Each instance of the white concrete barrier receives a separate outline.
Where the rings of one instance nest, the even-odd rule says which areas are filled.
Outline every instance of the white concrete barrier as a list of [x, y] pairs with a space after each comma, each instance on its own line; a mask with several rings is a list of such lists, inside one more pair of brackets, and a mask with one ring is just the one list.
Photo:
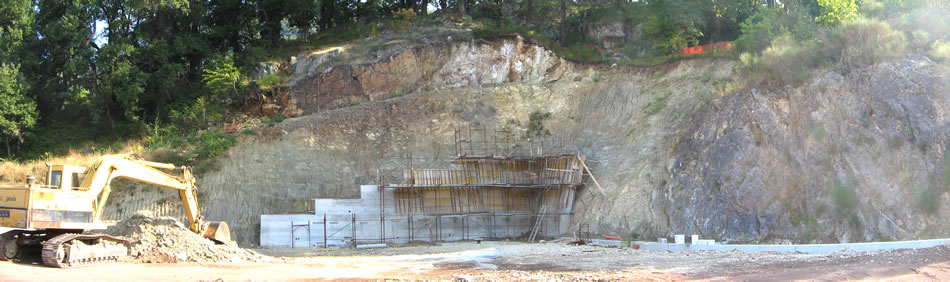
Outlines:
[[688, 251], [730, 251], [737, 250], [749, 252], [767, 252], [767, 251], [788, 253], [793, 252], [797, 252], [813, 254], [823, 254], [846, 250], [857, 251], [874, 251], [907, 249], [930, 248], [945, 245], [950, 245], [950, 239], [935, 239], [931, 240], [900, 241], [890, 242], [849, 243], [839, 244], [811, 244], [789, 245], [742, 245], [738, 244], [734, 245], [730, 244], [666, 244], [660, 243], [636, 241], [631, 244], [639, 244], [640, 250], [663, 251], [679, 252]]

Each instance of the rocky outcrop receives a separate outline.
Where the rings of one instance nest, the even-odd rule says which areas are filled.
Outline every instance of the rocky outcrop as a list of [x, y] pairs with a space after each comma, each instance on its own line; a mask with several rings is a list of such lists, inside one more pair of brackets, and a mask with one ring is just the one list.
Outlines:
[[442, 42], [411, 46], [387, 57], [359, 64], [333, 64], [331, 58], [337, 55], [331, 51], [315, 54], [299, 59], [294, 68], [293, 96], [298, 109], [313, 112], [332, 109], [363, 102], [380, 100], [409, 93], [513, 82], [541, 83], [565, 79], [569, 81], [580, 76], [574, 71], [578, 66], [558, 57], [554, 53], [539, 46], [525, 42], [521, 37], [495, 42], [472, 41], [462, 42]]
[[937, 73], [933, 62], [924, 57], [914, 56], [901, 60], [879, 64], [844, 74], [828, 72], [804, 87], [769, 90], [752, 89], [721, 98], [697, 116], [690, 132], [675, 145], [679, 152], [670, 169], [670, 182], [661, 190], [670, 203], [656, 205], [668, 214], [671, 229], [677, 232], [744, 241], [779, 238], [807, 241], [857, 241], [922, 238], [945, 236], [949, 230], [941, 218], [950, 213], [945, 205], [950, 169], [946, 153], [950, 132], [948, 125], [948, 79]]
[[612, 49], [621, 46], [625, 41], [627, 36], [624, 27], [623, 21], [618, 20], [616, 21], [610, 21], [598, 23], [593, 23], [587, 26], [586, 31], [587, 37], [593, 39], [605, 48]]

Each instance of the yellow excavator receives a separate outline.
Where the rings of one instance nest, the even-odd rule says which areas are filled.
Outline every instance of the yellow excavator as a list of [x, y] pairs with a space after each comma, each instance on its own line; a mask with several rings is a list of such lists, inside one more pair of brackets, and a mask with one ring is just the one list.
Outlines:
[[111, 191], [110, 186], [113, 179], [120, 177], [177, 190], [183, 203], [191, 230], [218, 243], [230, 242], [230, 230], [225, 222], [204, 221], [198, 207], [196, 180], [187, 167], [170, 164], [146, 161], [134, 155], [108, 155], [100, 158], [89, 168], [67, 165], [47, 165], [46, 184], [37, 184], [32, 174], [27, 176], [25, 185], [0, 185], [0, 260], [13, 260], [30, 251], [41, 250], [42, 263], [49, 266], [63, 268], [109, 263], [121, 260], [130, 253], [130, 243], [123, 239], [101, 234], [83, 234], [86, 230], [106, 229], [106, 225], [99, 220], [104, 210]]

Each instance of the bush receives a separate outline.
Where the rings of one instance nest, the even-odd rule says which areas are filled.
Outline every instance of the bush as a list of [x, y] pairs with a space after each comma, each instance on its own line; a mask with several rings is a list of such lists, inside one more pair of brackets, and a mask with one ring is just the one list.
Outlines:
[[906, 40], [902, 32], [896, 31], [883, 21], [864, 18], [843, 23], [840, 27], [831, 29], [827, 32], [831, 42], [840, 53], [838, 62], [845, 67], [857, 67], [875, 64], [887, 60], [899, 57], [904, 51], [906, 47]]
[[695, 45], [699, 43], [699, 37], [703, 35], [699, 28], [695, 25], [691, 24], [682, 24], [678, 25], [665, 16], [657, 14], [649, 18], [642, 27], [643, 33], [650, 37], [655, 42], [655, 46], [659, 49], [665, 50], [671, 54], [675, 53], [682, 48]]
[[207, 131], [200, 135], [201, 145], [196, 150], [198, 157], [202, 159], [208, 159], [216, 157], [238, 142], [236, 138], [223, 132], [215, 130]]
[[286, 119], [287, 117], [281, 113], [278, 113], [273, 117], [264, 121], [268, 126], [272, 126], [275, 124], [276, 124], [280, 123]]
[[744, 51], [758, 52], [767, 48], [774, 38], [789, 31], [777, 23], [773, 23], [773, 19], [776, 19], [779, 12], [778, 10], [766, 9], [748, 18], [740, 24], [741, 34], [737, 39], [735, 43], [739, 50]]
[[846, 219], [852, 227], [856, 227], [860, 225], [860, 220], [857, 215], [858, 197], [853, 188], [856, 184], [856, 179], [850, 178], [845, 182], [835, 181], [831, 186], [830, 192], [837, 211], [838, 215]]
[[950, 60], [950, 41], [937, 40], [933, 44], [932, 49], [932, 57], [942, 60]]
[[846, 22], [836, 27], [826, 27], [818, 31], [818, 37], [807, 40], [798, 39], [794, 32], [782, 34], [771, 41], [771, 45], [759, 54], [749, 52], [739, 55], [744, 67], [745, 77], [751, 85], [766, 82], [773, 82], [781, 84], [798, 85], [812, 78], [815, 72], [836, 65], [845, 71], [882, 62], [897, 57], [907, 48], [903, 34], [891, 28], [888, 24], [881, 21], [861, 18], [853, 21]]
[[796, 42], [789, 33], [775, 39], [770, 47], [766, 49], [759, 55], [751, 53], [744, 53], [739, 56], [744, 68], [745, 76], [751, 84], [757, 84], [765, 82], [773, 82], [781, 84], [798, 85], [812, 77], [814, 71], [833, 61], [833, 56], [827, 53], [827, 49], [823, 47], [821, 41], [815, 40]]
[[385, 22], [388, 29], [398, 32], [403, 31], [412, 26], [418, 17], [414, 9], [410, 8], [408, 9], [402, 8], [392, 12], [394, 18]]
[[257, 80], [257, 85], [262, 88], [268, 88], [275, 85], [278, 85], [282, 80], [278, 73], [271, 73], [273, 74], [266, 75]]
[[540, 138], [551, 136], [551, 133], [546, 129], [544, 125], [544, 121], [548, 119], [552, 116], [551, 112], [534, 111], [530, 114], [526, 132], [525, 133], [525, 139]]
[[921, 191], [918, 195], [917, 202], [917, 206], [919, 210], [927, 214], [936, 214], [940, 205], [940, 201], [939, 198], [940, 194], [934, 187], [930, 187]]

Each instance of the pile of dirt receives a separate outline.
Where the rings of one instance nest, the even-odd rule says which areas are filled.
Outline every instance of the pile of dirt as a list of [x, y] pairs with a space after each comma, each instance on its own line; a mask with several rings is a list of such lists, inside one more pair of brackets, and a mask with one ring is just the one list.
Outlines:
[[151, 212], [142, 210], [131, 217], [108, 228], [104, 233], [131, 241], [131, 257], [133, 261], [147, 263], [213, 262], [259, 262], [266, 261], [266, 257], [254, 252], [240, 248], [236, 244], [220, 245], [193, 232], [176, 219], [168, 217], [154, 217]]

